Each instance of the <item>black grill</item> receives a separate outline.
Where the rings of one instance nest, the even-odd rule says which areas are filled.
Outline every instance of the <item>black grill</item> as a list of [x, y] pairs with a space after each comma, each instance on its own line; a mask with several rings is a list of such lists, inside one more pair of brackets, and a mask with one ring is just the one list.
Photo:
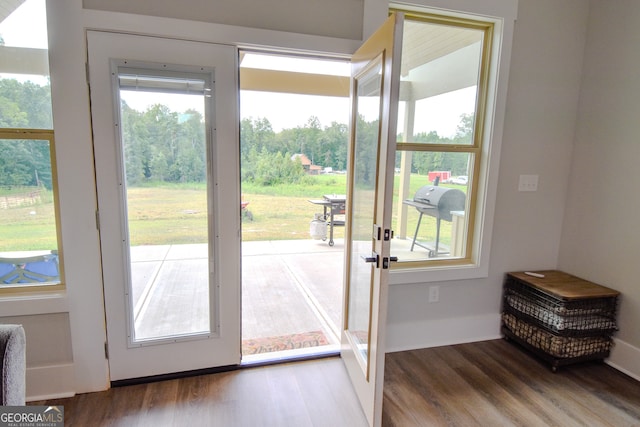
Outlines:
[[[420, 214], [414, 235], [411, 252], [416, 244], [417, 245], [429, 250], [429, 258], [443, 253], [439, 252], [440, 223], [441, 219], [450, 222], [452, 221], [452, 211], [465, 211], [466, 195], [459, 189], [428, 185], [420, 188], [415, 194], [413, 200], [408, 199], [403, 202], [406, 204], [415, 207]], [[431, 248], [416, 241], [422, 218], [424, 214], [436, 218], [436, 235], [435, 248]]]

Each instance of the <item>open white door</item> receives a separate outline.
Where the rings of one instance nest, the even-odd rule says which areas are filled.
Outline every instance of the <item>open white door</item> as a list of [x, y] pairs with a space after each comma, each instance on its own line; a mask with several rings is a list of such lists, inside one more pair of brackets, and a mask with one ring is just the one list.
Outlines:
[[352, 58], [351, 96], [352, 102], [349, 155], [345, 265], [344, 321], [342, 334], [341, 354], [370, 425], [381, 425], [385, 353], [385, 326], [387, 310], [388, 280], [390, 258], [391, 222], [393, 179], [395, 156], [396, 130], [403, 20], [403, 14], [393, 14], [377, 32], [365, 42]]
[[110, 379], [116, 381], [236, 364], [240, 363], [240, 262], [238, 164], [237, 54], [235, 47], [178, 40], [88, 31], [88, 50], [90, 85], [103, 272]]

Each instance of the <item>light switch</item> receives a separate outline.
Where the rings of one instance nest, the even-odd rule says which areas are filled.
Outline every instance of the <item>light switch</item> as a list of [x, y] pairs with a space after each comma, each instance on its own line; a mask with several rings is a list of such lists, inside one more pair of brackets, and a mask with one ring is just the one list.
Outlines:
[[519, 182], [518, 191], [537, 191], [539, 175], [520, 175]]

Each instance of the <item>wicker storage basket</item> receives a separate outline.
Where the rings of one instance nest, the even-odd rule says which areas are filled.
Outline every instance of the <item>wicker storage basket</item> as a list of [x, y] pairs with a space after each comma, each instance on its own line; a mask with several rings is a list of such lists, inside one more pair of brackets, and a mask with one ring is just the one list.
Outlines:
[[504, 285], [502, 305], [502, 330], [506, 338], [511, 339], [551, 364], [554, 371], [561, 365], [590, 360], [601, 360], [608, 357], [612, 344], [612, 335], [616, 331], [617, 291], [599, 285], [559, 271], [551, 270], [532, 275], [523, 272], [507, 273]]
[[540, 327], [558, 335], [569, 336], [586, 336], [605, 333], [612, 334], [616, 329], [615, 315], [616, 309], [616, 298], [603, 298], [574, 301], [565, 301], [553, 298], [533, 288], [528, 287], [516, 281], [508, 281], [505, 285], [503, 305], [503, 311], [523, 317]]
[[542, 351], [556, 358], [568, 359], [571, 358], [581, 358], [595, 355], [599, 358], [607, 357], [610, 351], [612, 343], [608, 336], [573, 337], [566, 337], [555, 335], [536, 326], [521, 320], [510, 314], [503, 314], [503, 318], [504, 326], [510, 330], [514, 335], [533, 347]]

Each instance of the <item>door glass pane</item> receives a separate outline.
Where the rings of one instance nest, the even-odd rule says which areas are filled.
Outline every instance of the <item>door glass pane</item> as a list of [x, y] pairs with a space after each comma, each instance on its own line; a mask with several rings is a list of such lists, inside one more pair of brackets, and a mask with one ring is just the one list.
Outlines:
[[428, 261], [463, 258], [467, 256], [466, 247], [469, 221], [468, 210], [474, 154], [462, 152], [423, 151], [405, 150], [396, 152], [396, 170], [393, 206], [392, 226], [394, 231], [394, 237], [391, 241], [391, 253], [397, 257], [400, 264], [415, 261]]
[[[481, 66], [484, 31], [480, 29], [407, 19], [404, 25], [402, 51], [401, 101], [399, 107], [398, 134], [403, 135], [402, 142], [422, 144], [440, 144], [473, 145], [475, 141], [467, 135], [460, 132], [462, 127], [473, 124], [475, 117]], [[411, 130], [407, 134], [407, 126]]]
[[354, 169], [352, 191], [351, 213], [352, 217], [350, 234], [351, 244], [349, 279], [349, 292], [347, 320], [348, 333], [367, 373], [370, 336], [370, 319], [372, 283], [374, 263], [368, 263], [363, 259], [372, 256], [373, 240], [372, 242], [376, 187], [381, 95], [382, 73], [382, 64], [377, 60], [375, 65], [355, 80], [357, 97], [356, 102], [355, 141], [353, 165]]
[[475, 200], [479, 183], [473, 182], [474, 170], [479, 166], [481, 138], [476, 121], [482, 114], [483, 69], [486, 65], [487, 26], [473, 21], [443, 20], [434, 16], [418, 15], [406, 19], [403, 32], [401, 86], [397, 132], [398, 142], [394, 183], [393, 222], [394, 236], [391, 247], [392, 253], [399, 261], [395, 266], [403, 269], [413, 262], [415, 266], [425, 266], [434, 262], [441, 264], [460, 262], [453, 260], [471, 259]]
[[0, 139], [0, 291], [11, 287], [41, 285], [55, 285], [61, 283], [61, 278], [57, 228], [56, 187], [51, 155], [53, 142], [53, 134], [50, 140], [11, 139]]
[[0, 98], [2, 105], [0, 112], [0, 126], [7, 128], [53, 129], [49, 71], [46, 5], [45, 0], [9, 1], [0, 1], [0, 51], [2, 55], [0, 62]]
[[205, 110], [208, 81], [201, 77], [146, 73], [121, 67], [119, 75], [121, 110], [122, 154], [128, 237], [130, 270], [130, 293], [128, 297], [133, 342], [205, 333], [210, 331], [209, 286], [209, 232], [208, 215], [210, 203], [207, 168], [208, 161], [206, 135]]

